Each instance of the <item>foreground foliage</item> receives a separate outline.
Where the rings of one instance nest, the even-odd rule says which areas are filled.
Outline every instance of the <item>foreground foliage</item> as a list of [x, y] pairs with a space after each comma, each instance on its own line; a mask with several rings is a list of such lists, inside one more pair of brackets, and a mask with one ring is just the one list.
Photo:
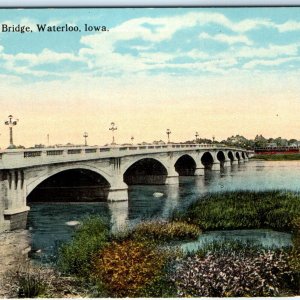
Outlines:
[[205, 230], [232, 229], [261, 228], [269, 228], [277, 230], [290, 231], [293, 229], [293, 223], [300, 215], [300, 195], [288, 192], [272, 191], [261, 192], [249, 191], [238, 191], [236, 192], [214, 193], [205, 196], [189, 206], [186, 211], [182, 212], [178, 211], [174, 213], [173, 218], [178, 220], [187, 221], [197, 225], [201, 228]]
[[146, 292], [145, 288], [155, 283], [157, 285], [162, 278], [164, 268], [168, 260], [167, 252], [161, 250], [149, 243], [128, 240], [119, 243], [113, 242], [98, 253], [93, 260], [93, 277], [102, 284], [110, 296], [117, 297], [136, 297]]
[[97, 216], [92, 216], [83, 220], [82, 225], [77, 229], [73, 238], [70, 242], [62, 246], [59, 251], [59, 256], [58, 265], [61, 270], [66, 273], [76, 275], [80, 277], [89, 277], [91, 270], [91, 259], [94, 253], [98, 252], [101, 249], [108, 243], [109, 239], [109, 227], [107, 223], [101, 217]]
[[[176, 212], [173, 222], [155, 221], [140, 223], [131, 230], [111, 236], [107, 224], [99, 217], [87, 218], [76, 231], [73, 240], [62, 247], [60, 251], [59, 265], [63, 271], [82, 279], [81, 284], [88, 284], [90, 293], [93, 297], [200, 297], [204, 296], [215, 297], [224, 297], [296, 295], [299, 291], [300, 281], [300, 253], [299, 248], [300, 216], [300, 196], [291, 193], [281, 192], [230, 192], [222, 194], [211, 194], [193, 204], [184, 212]], [[294, 249], [264, 250], [235, 242], [225, 242], [209, 245], [194, 254], [181, 254], [172, 246], [174, 241], [198, 238], [200, 228], [213, 229], [260, 228], [262, 227], [293, 231]]]
[[170, 222], [159, 220], [155, 221], [151, 221], [143, 222], [137, 225], [133, 230], [129, 231], [126, 235], [126, 239], [131, 239], [139, 241], [151, 241], [161, 243], [175, 241], [180, 241], [192, 239], [197, 239], [201, 232], [200, 228], [196, 225], [185, 222], [175, 222], [177, 221]]
[[280, 290], [286, 283], [286, 281], [292, 281], [293, 274], [288, 265], [288, 259], [285, 253], [280, 251], [276, 252], [268, 250], [252, 255], [241, 252], [236, 252], [224, 254], [212, 253], [207, 253], [204, 257], [200, 255], [190, 256], [184, 259], [179, 265], [173, 276], [173, 280], [176, 284], [178, 296], [183, 297], [201, 297], [205, 296], [212, 297], [221, 297], [278, 296]]
[[33, 298], [43, 296], [46, 292], [48, 288], [49, 284], [49, 279], [40, 269], [36, 268], [34, 269], [30, 267], [27, 263], [26, 265], [20, 267], [16, 274], [14, 279], [17, 284], [17, 294], [19, 298]]

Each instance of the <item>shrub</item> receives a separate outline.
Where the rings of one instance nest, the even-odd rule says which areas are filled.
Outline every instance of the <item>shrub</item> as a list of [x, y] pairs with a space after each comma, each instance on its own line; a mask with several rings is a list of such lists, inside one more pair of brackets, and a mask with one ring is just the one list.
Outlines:
[[119, 243], [113, 242], [95, 255], [93, 259], [93, 276], [97, 282], [102, 284], [108, 292], [110, 296], [117, 297], [136, 297], [146, 286], [151, 284], [161, 276], [163, 268], [167, 261], [167, 257], [164, 252], [159, 250], [149, 243], [128, 240]]
[[97, 216], [92, 216], [83, 220], [82, 224], [77, 230], [73, 238], [70, 242], [63, 245], [59, 250], [58, 266], [63, 272], [76, 275], [82, 277], [89, 277], [90, 270], [91, 266], [91, 261], [92, 255], [104, 247], [107, 243], [109, 239], [109, 226], [101, 217]]
[[158, 221], [151, 221], [147, 222], [144, 222], [137, 225], [134, 229], [130, 235], [132, 239], [139, 240], [149, 240], [161, 242], [168, 242], [176, 240], [180, 240], [181, 241], [187, 239], [197, 239], [201, 232], [201, 231], [197, 225], [189, 224], [185, 222], [180, 222], [172, 221], [174, 222]]
[[254, 256], [238, 252], [219, 255], [213, 252], [209, 253], [203, 257], [197, 255], [188, 257], [181, 262], [174, 273], [172, 279], [177, 288], [177, 296], [190, 297], [229, 297], [260, 296], [277, 296], [284, 278], [290, 277], [291, 275], [285, 254], [281, 252], [263, 251]]
[[32, 268], [28, 265], [20, 267], [20, 268], [16, 274], [15, 280], [17, 285], [17, 289], [18, 297], [21, 298], [33, 298], [37, 297], [42, 296], [45, 294], [48, 287], [50, 283], [47, 281], [49, 280], [41, 270], [37, 268]]

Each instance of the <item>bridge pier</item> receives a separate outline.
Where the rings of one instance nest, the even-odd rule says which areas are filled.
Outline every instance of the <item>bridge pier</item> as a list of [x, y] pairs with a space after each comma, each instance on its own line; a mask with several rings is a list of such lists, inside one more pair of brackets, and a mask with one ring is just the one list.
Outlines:
[[179, 183], [179, 178], [178, 173], [177, 175], [169, 176], [167, 176], [165, 183], [167, 185], [178, 185]]
[[228, 159], [226, 159], [223, 164], [223, 167], [227, 167], [231, 166], [231, 161]]
[[109, 190], [108, 196], [107, 200], [111, 202], [122, 201], [128, 201], [128, 186], [123, 181], [123, 177], [121, 176], [116, 176], [113, 181]]
[[211, 169], [211, 170], [215, 171], [219, 171], [221, 169], [221, 165], [218, 161], [218, 163], [213, 163]]
[[194, 176], [203, 176], [205, 173], [205, 168], [196, 168], [195, 171]]
[[231, 161], [231, 165], [237, 165], [238, 164], [238, 160], [236, 159], [235, 159]]

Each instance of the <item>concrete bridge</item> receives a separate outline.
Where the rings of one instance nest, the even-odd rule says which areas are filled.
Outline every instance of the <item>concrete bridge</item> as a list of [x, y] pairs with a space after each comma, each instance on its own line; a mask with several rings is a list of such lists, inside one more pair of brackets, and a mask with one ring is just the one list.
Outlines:
[[253, 153], [252, 151], [220, 145], [194, 144], [168, 144], [166, 145], [137, 145], [101, 147], [97, 146], [89, 147], [73, 147], [5, 150], [0, 153], [0, 231], [11, 230], [25, 227], [29, 208], [27, 204], [27, 199], [38, 190], [41, 185], [55, 179], [57, 175], [61, 178], [77, 178], [86, 172], [98, 176], [96, 183], [103, 188], [103, 195], [107, 201], [128, 201], [128, 184], [178, 184], [178, 176], [183, 175], [202, 176], [205, 169], [218, 170], [231, 165], [245, 162]]

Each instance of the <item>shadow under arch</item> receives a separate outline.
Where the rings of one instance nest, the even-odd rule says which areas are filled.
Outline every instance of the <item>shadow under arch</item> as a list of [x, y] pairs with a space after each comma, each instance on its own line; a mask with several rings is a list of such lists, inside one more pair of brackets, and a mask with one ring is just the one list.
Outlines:
[[228, 154], [228, 158], [229, 158], [231, 162], [234, 161], [234, 156], [231, 150], [230, 152], [229, 150]]
[[212, 154], [210, 152], [206, 152], [202, 155], [201, 160], [201, 162], [205, 168], [206, 169], [211, 169], [212, 165], [213, 165], [214, 161]]
[[196, 168], [196, 164], [195, 160], [189, 155], [187, 154], [182, 156], [181, 156], [176, 162], [174, 166], [176, 171], [179, 175], [180, 176], [193, 176], [195, 172]]
[[56, 173], [44, 178], [30, 190], [27, 196], [27, 202], [83, 202], [102, 201], [106, 201], [109, 192], [110, 186], [109, 182], [101, 175], [97, 172], [82, 168], [73, 168], [56, 172]]
[[219, 161], [221, 166], [224, 167], [224, 163], [226, 159], [225, 155], [223, 151], [218, 151], [217, 154], [217, 158]]
[[124, 173], [123, 178], [124, 182], [128, 185], [148, 185], [165, 184], [168, 173], [167, 170], [162, 163], [157, 160], [153, 158], [144, 158], [139, 160], [134, 163], [129, 167], [127, 169]]

